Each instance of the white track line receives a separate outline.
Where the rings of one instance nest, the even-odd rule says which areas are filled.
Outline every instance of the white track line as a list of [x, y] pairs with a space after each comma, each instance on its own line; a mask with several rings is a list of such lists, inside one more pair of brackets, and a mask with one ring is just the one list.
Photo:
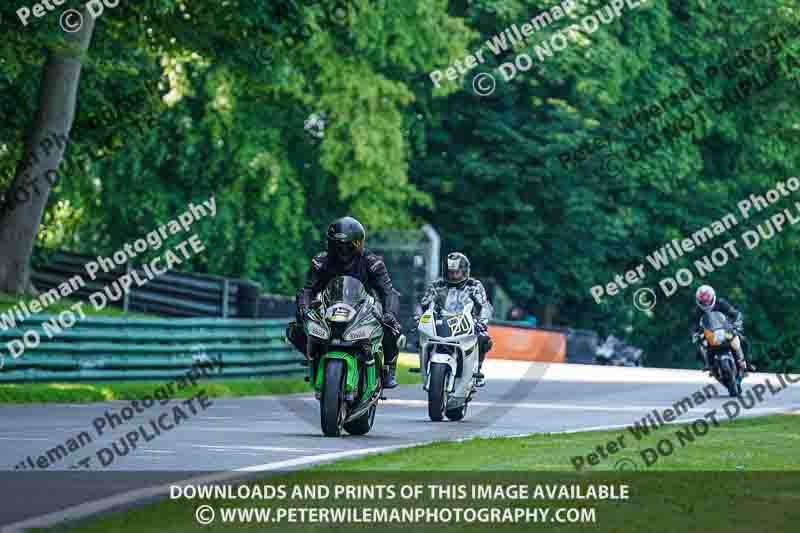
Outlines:
[[242, 450], [271, 451], [299, 452], [326, 451], [326, 449], [318, 448], [302, 448], [282, 447], [268, 446], [246, 445], [213, 445], [191, 444], [191, 447], [205, 448], [208, 449], [229, 451]]
[[[167, 495], [172, 485], [215, 483], [235, 480], [244, 472], [273, 472], [317, 464], [345, 458], [351, 458], [425, 445], [435, 441], [335, 452], [239, 468], [233, 471], [187, 479], [158, 486], [135, 490], [67, 508], [63, 510], [24, 520], [3, 527], [2, 532], [14, 533], [23, 531], [28, 528], [41, 528], [50, 527], [67, 521], [80, 519], [143, 499]], [[638, 368], [634, 369], [583, 365], [554, 364], [548, 366], [546, 380], [565, 381], [625, 382], [629, 380], [637, 382], [697, 382], [714, 383], [698, 371]], [[494, 360], [491, 366], [495, 370], [492, 374], [509, 374], [519, 378], [521, 369], [537, 363], [524, 363]], [[554, 434], [627, 428], [630, 424], [586, 427], [556, 432], [537, 432], [514, 435], [502, 435], [503, 438], [516, 438], [545, 433]], [[485, 437], [471, 436], [455, 440], [456, 442]], [[215, 408], [240, 408], [234, 405], [219, 405]], [[771, 376], [768, 374], [755, 374], [750, 379]], [[684, 421], [676, 421], [669, 424], [678, 424]]]
[[168, 454], [175, 455], [177, 452], [169, 450], [164, 450], [150, 449], [144, 448], [141, 450], [143, 454], [144, 453]]
[[215, 483], [234, 480], [240, 477], [242, 472], [259, 472], [278, 471], [332, 461], [344, 458], [361, 456], [415, 446], [420, 444], [411, 444], [371, 448], [323, 454], [245, 467], [229, 472], [205, 476], [200, 476], [157, 486], [139, 489], [70, 507], [63, 510], [24, 520], [3, 527], [2, 532], [13, 533], [21, 532], [27, 529], [49, 527], [69, 521], [85, 518], [98, 513], [107, 511], [119, 506], [126, 505], [142, 499], [146, 499], [168, 495], [172, 485], [179, 486]]
[[[303, 457], [239, 468], [233, 471], [207, 476], [200, 476], [157, 486], [131, 491], [99, 500], [78, 505], [56, 512], [20, 521], [3, 527], [2, 533], [18, 533], [30, 528], [44, 528], [83, 518], [143, 499], [167, 495], [171, 486], [196, 485], [232, 481], [238, 478], [242, 472], [273, 472], [324, 463], [346, 458], [352, 458], [427, 445], [438, 441], [428, 441], [416, 443], [343, 451]], [[522, 438], [538, 434], [568, 434], [586, 431], [597, 431], [629, 428], [629, 423], [611, 425], [582, 427], [563, 431], [547, 432], [540, 431], [513, 435], [499, 435], [500, 438]], [[451, 440], [453, 442], [460, 442], [487, 437], [478, 435]], [[680, 424], [686, 421], [675, 421], [667, 424]]]

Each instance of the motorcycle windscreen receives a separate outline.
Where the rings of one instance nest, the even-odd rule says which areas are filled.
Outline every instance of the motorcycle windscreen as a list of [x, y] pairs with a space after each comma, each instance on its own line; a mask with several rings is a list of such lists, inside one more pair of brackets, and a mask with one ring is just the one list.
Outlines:
[[355, 309], [367, 298], [368, 294], [363, 284], [358, 279], [348, 276], [341, 276], [333, 279], [329, 282], [323, 293], [323, 301], [327, 307], [336, 303], [343, 303], [348, 305]]
[[722, 313], [718, 311], [714, 311], [710, 312], [706, 312], [701, 319], [701, 327], [707, 330], [714, 331], [721, 329], [730, 329], [729, 322], [726, 316]]

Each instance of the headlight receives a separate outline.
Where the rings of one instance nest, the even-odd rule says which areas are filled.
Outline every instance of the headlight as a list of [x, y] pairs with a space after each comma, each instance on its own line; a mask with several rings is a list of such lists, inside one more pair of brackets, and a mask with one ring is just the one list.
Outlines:
[[721, 344], [727, 340], [727, 333], [724, 329], [714, 330], [714, 340], [717, 345]]
[[356, 313], [353, 308], [345, 304], [335, 304], [326, 310], [325, 317], [327, 321], [342, 323], [351, 321]]
[[308, 321], [308, 331], [310, 335], [320, 338], [325, 339], [329, 339], [329, 332], [323, 327], [318, 324]]
[[362, 326], [355, 328], [344, 335], [344, 340], [351, 341], [359, 340], [364, 339], [369, 339], [376, 327], [367, 325], [368, 326]]

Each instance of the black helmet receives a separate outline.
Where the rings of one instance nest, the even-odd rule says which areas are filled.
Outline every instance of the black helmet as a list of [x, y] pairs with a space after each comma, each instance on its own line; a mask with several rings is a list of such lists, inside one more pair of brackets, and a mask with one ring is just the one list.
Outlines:
[[343, 265], [349, 265], [358, 254], [362, 253], [365, 239], [365, 230], [362, 224], [354, 218], [350, 217], [343, 217], [330, 224], [327, 231], [327, 239], [328, 255], [335, 261]]
[[463, 254], [458, 252], [448, 254], [446, 261], [445, 278], [449, 285], [459, 287], [466, 283], [467, 280], [470, 276], [470, 263], [467, 257]]

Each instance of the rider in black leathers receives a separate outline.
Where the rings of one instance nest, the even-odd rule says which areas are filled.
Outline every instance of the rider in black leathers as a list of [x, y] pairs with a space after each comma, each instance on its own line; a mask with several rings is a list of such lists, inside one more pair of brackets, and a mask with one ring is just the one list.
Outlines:
[[479, 368], [476, 376], [476, 386], [482, 387], [485, 383], [481, 369], [487, 352], [491, 350], [492, 341], [488, 333], [488, 323], [493, 317], [494, 309], [487, 297], [483, 284], [478, 280], [470, 277], [470, 264], [468, 258], [463, 253], [455, 252], [448, 255], [446, 265], [446, 278], [433, 281], [421, 299], [420, 304], [424, 311], [436, 298], [440, 292], [452, 290], [465, 291], [474, 302], [477, 315], [476, 326], [478, 338], [479, 358]]
[[[696, 306], [690, 314], [689, 319], [689, 334], [693, 337], [700, 332], [699, 322], [705, 312], [712, 311], [718, 311], [726, 315], [732, 324], [738, 336], [731, 343], [737, 358], [737, 365], [750, 371], [755, 371], [755, 367], [746, 361], [742, 345], [743, 333], [743, 315], [738, 309], [723, 298], [718, 298], [713, 288], [708, 285], [703, 285], [697, 289], [695, 296]], [[709, 363], [702, 351], [698, 350], [698, 356], [703, 358], [705, 371], [709, 370]]]
[[338, 276], [350, 276], [358, 279], [378, 298], [382, 305], [384, 368], [382, 375], [382, 388], [393, 388], [397, 386], [395, 376], [397, 360], [399, 353], [398, 341], [401, 336], [401, 327], [396, 317], [399, 304], [399, 293], [394, 289], [384, 262], [374, 253], [364, 248], [365, 231], [361, 223], [351, 217], [344, 217], [333, 222], [329, 227], [327, 233], [327, 252], [320, 253], [312, 258], [304, 288], [296, 295], [296, 320], [290, 323], [286, 331], [287, 338], [301, 353], [306, 354], [307, 340], [303, 327], [306, 311], [312, 305], [317, 294], [323, 291], [331, 279]]

